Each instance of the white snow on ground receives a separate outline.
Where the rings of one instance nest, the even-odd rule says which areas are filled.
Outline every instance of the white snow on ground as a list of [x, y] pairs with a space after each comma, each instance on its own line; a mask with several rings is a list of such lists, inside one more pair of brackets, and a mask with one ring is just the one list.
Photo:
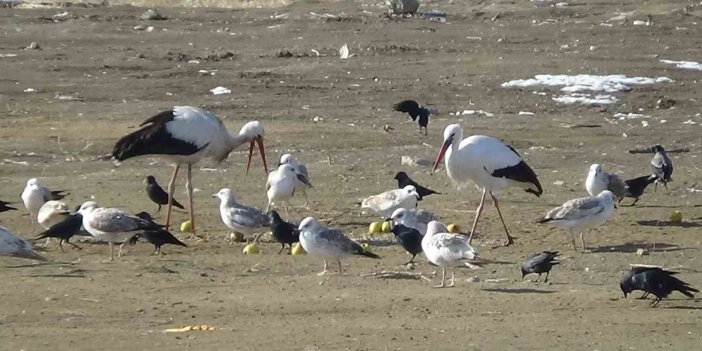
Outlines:
[[230, 94], [231, 92], [231, 90], [227, 88], [222, 86], [219, 86], [209, 90], [214, 95]]
[[649, 118], [649, 116], [643, 114], [635, 113], [616, 113], [612, 116], [615, 118], [618, 118], [619, 120], [632, 119]]
[[702, 63], [691, 61], [684, 61], [664, 60], [660, 60], [661, 63], [669, 64], [674, 65], [678, 68], [684, 69], [695, 70], [702, 70]]
[[582, 104], [612, 104], [619, 100], [611, 95], [595, 95], [584, 93], [573, 93], [569, 95], [560, 95], [551, 98], [558, 103], [569, 104], [573, 104], [577, 103]]

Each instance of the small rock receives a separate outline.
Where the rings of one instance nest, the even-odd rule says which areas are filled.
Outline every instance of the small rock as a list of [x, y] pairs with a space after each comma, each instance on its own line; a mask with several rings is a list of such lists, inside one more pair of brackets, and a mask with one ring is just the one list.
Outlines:
[[477, 276], [473, 276], [468, 278], [467, 277], [466, 282], [471, 283], [475, 283], [480, 282], [480, 278]]
[[643, 248], [639, 248], [638, 250], [637, 248], [636, 254], [640, 256], [646, 255], [649, 253]]
[[140, 19], [145, 20], [166, 20], [167, 18], [155, 10], [151, 9], [149, 9], [140, 16]]
[[139, 25], [138, 25], [132, 28], [135, 30], [139, 31], [146, 30], [148, 26], [141, 24]]
[[656, 104], [656, 108], [659, 109], [668, 109], [672, 107], [676, 104], [676, 100], [664, 97], [657, 100]]
[[142, 53], [138, 53], [136, 56], [136, 58], [145, 58], [146, 56]]
[[386, 0], [386, 4], [389, 8], [389, 11], [393, 14], [399, 15], [416, 13], [420, 4], [418, 0]]
[[37, 42], [33, 41], [24, 49], [27, 50], [41, 50], [41, 48], [39, 44]]
[[54, 297], [50, 297], [48, 296], [43, 299], [47, 302], [48, 302], [56, 300], [56, 298]]

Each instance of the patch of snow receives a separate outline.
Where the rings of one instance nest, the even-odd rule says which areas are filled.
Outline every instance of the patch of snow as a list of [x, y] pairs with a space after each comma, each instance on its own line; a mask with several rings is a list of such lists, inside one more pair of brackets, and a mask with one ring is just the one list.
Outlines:
[[684, 69], [695, 70], [702, 70], [702, 63], [691, 61], [684, 61], [664, 60], [664, 59], [659, 61], [662, 63], [674, 65], [678, 68]]
[[534, 116], [535, 114], [534, 112], [524, 111], [519, 111], [518, 115], [521, 116]]
[[650, 117], [642, 114], [634, 113], [617, 113], [613, 115], [614, 118], [618, 118], [620, 120], [631, 119], [648, 118]]
[[573, 104], [577, 103], [582, 104], [612, 104], [619, 100], [615, 97], [610, 95], [595, 95], [583, 93], [574, 93], [569, 95], [563, 95], [552, 97], [552, 101], [553, 100], [559, 103], [568, 104]]
[[605, 75], [607, 76], [582, 74], [580, 75], [546, 75], [537, 75], [533, 78], [524, 80], [514, 80], [503, 83], [500, 87], [507, 88], [514, 88], [536, 86], [562, 86], [561, 90], [567, 92], [594, 91], [602, 91], [610, 93], [622, 91], [630, 91], [632, 85], [647, 85], [666, 82], [672, 82], [671, 78], [663, 77], [652, 78], [648, 77], [628, 77], [624, 75]]
[[211, 92], [215, 95], [230, 94], [231, 92], [231, 90], [227, 88], [222, 86], [218, 86], [218, 87], [211, 89], [210, 92]]
[[486, 117], [493, 117], [494, 115], [495, 114], [491, 113], [481, 110], [465, 110], [461, 112], [456, 112], [456, 115], [462, 115], [460, 116], [467, 115], [482, 115]]
[[693, 124], [693, 125], [698, 123], [696, 122], [691, 119], [688, 120], [682, 123], [688, 125]]

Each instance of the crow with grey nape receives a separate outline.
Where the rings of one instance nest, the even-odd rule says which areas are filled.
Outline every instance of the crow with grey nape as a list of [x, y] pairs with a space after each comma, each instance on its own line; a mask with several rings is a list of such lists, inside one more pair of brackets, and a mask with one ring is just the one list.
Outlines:
[[402, 189], [409, 185], [414, 186], [417, 192], [418, 196], [418, 201], [422, 201], [422, 198], [433, 194], [441, 194], [433, 190], [425, 187], [419, 184], [413, 180], [403, 171], [396, 173], [394, 178], [398, 183], [398, 188]]
[[288, 244], [289, 248], [288, 254], [291, 254], [292, 248], [292, 244], [299, 241], [300, 232], [297, 224], [289, 223], [283, 220], [276, 210], [270, 211], [270, 225], [273, 238], [281, 244], [281, 248], [278, 253], [279, 255], [285, 249], [285, 245]]
[[628, 294], [635, 290], [644, 291], [643, 298], [652, 293], [656, 297], [651, 304], [652, 307], [657, 306], [662, 299], [667, 297], [674, 291], [678, 291], [686, 296], [690, 298], [694, 298], [693, 292], [699, 292], [699, 290], [691, 287], [686, 283], [675, 277], [678, 272], [664, 270], [658, 267], [643, 267], [639, 266], [630, 268], [630, 271], [624, 273], [620, 282], [620, 287], [626, 299]]
[[[625, 185], [625, 197], [634, 198], [634, 202], [629, 206], [634, 206], [638, 201], [643, 194], [647, 186], [654, 182], [659, 178], [653, 175], [648, 175], [626, 180], [624, 181]], [[624, 199], [620, 198], [619, 202]]]
[[421, 243], [423, 238], [423, 236], [417, 229], [413, 228], [407, 227], [401, 224], [392, 225], [392, 230], [391, 230], [400, 244], [406, 251], [412, 255], [412, 257], [406, 264], [413, 264], [416, 256], [423, 251]]
[[81, 233], [83, 218], [82, 214], [75, 212], [70, 214], [61, 221], [48, 228], [48, 229], [38, 235], [34, 240], [38, 240], [51, 237], [60, 239], [59, 245], [61, 252], [65, 252], [62, 245], [64, 242], [79, 250], [83, 249], [75, 244], [70, 242], [70, 238]]
[[13, 210], [17, 210], [17, 209], [11, 206], [8, 206], [12, 203], [0, 200], [0, 213]]
[[[188, 246], [179, 240], [168, 231], [164, 229], [148, 229], [150, 230], [145, 230], [135, 235], [131, 238], [129, 240], [130, 245], [134, 245], [139, 238], [142, 238], [150, 243], [154, 245], [154, 252], [151, 254], [156, 254], [160, 257], [162, 254], [161, 247], [165, 244], [171, 244], [186, 247]], [[161, 227], [163, 226], [154, 222], [152, 217], [146, 212], [141, 212], [135, 215], [144, 220], [148, 221]]]
[[418, 122], [420, 134], [423, 127], [425, 136], [427, 135], [427, 128], [429, 121], [429, 115], [436, 112], [436, 110], [432, 108], [427, 108], [413, 100], [405, 100], [399, 103], [398, 103], [393, 106], [394, 111], [408, 113], [412, 120]]
[[546, 272], [544, 283], [548, 282], [549, 273], [554, 265], [558, 265], [560, 262], [555, 260], [558, 255], [558, 251], [553, 252], [545, 251], [544, 252], [531, 254], [527, 258], [521, 265], [522, 278], [529, 274], [534, 273], [538, 275], [536, 282], [538, 282], [542, 274]]
[[[156, 180], [153, 176], [149, 175], [145, 180], [146, 188], [146, 192], [148, 196], [152, 201], [158, 205], [157, 210], [155, 214], [157, 215], [160, 211], [162, 205], [168, 205], [168, 193], [158, 184]], [[174, 199], [172, 205], [180, 209], [184, 209], [184, 206]]]
[[655, 153], [650, 163], [653, 176], [657, 177], [654, 188], [654, 191], [657, 190], [657, 185], [660, 181], [667, 190], [667, 182], [672, 181], [673, 165], [672, 161], [669, 159], [665, 150], [661, 145], [656, 145], [650, 148], [650, 150]]

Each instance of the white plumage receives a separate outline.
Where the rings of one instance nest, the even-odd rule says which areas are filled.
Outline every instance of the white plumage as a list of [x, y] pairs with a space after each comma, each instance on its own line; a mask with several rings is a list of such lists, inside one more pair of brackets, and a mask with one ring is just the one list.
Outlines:
[[[247, 240], [253, 239], [257, 239], [262, 235], [264, 230], [270, 226], [270, 218], [267, 214], [256, 208], [238, 203], [234, 194], [229, 188], [224, 188], [212, 196], [220, 199], [220, 213], [223, 223], [229, 228], [244, 235]], [[254, 238], [255, 233], [260, 234]]]
[[[459, 234], [448, 233], [448, 229], [442, 224], [436, 221], [430, 221], [427, 226], [427, 231], [422, 240], [422, 248], [428, 260], [433, 263], [442, 267], [442, 279], [441, 284], [435, 287], [445, 287], [445, 281], [446, 265], [453, 265], [457, 262], [463, 260], [476, 260], [480, 258], [478, 253], [468, 242], [468, 238]], [[454, 286], [454, 273], [452, 268], [450, 287]]]
[[59, 194], [61, 191], [54, 192], [57, 194], [53, 194], [50, 190], [42, 185], [37, 178], [32, 178], [27, 181], [26, 186], [20, 196], [26, 209], [30, 213], [32, 225], [37, 218], [38, 213], [43, 204], [48, 201], [54, 199], [58, 200], [64, 196]]
[[44, 203], [41, 207], [38, 212], [37, 219], [38, 223], [45, 229], [47, 229], [56, 224], [64, 220], [69, 214], [70, 210], [67, 204], [61, 201], [55, 200], [51, 200]]
[[394, 189], [375, 195], [368, 197], [361, 202], [361, 207], [370, 209], [387, 219], [395, 210], [400, 208], [411, 209], [417, 208], [416, 207], [419, 196], [414, 186], [408, 185], [401, 189]]
[[272, 204], [280, 205], [284, 205], [286, 213], [286, 217], [288, 217], [288, 202], [294, 194], [296, 189], [295, 185], [297, 178], [296, 170], [291, 166], [287, 164], [281, 164], [275, 171], [269, 173], [266, 185], [268, 202], [266, 209], [266, 212], [268, 212]]
[[313, 187], [312, 186], [306, 165], [302, 163], [296, 158], [290, 154], [283, 154], [280, 159], [279, 165], [286, 164], [292, 166], [296, 172], [301, 177], [296, 177], [295, 182], [295, 193], [299, 192], [302, 193], [305, 199], [305, 207], [308, 203], [306, 190]]
[[47, 259], [33, 251], [31, 244], [24, 239], [16, 235], [8, 229], [0, 225], [0, 256], [7, 256], [31, 259], [45, 261], [47, 261]]
[[396, 225], [402, 224], [406, 227], [416, 229], [422, 235], [426, 234], [427, 230], [427, 224], [433, 220], [439, 220], [439, 217], [432, 213], [424, 210], [399, 208], [394, 211], [390, 217], [390, 218], [394, 223]]
[[596, 196], [604, 190], [610, 190], [618, 199], [622, 199], [626, 194], [626, 184], [620, 177], [615, 174], [611, 174], [603, 171], [601, 164], [591, 164], [589, 172], [585, 184], [586, 189], [590, 196]]

